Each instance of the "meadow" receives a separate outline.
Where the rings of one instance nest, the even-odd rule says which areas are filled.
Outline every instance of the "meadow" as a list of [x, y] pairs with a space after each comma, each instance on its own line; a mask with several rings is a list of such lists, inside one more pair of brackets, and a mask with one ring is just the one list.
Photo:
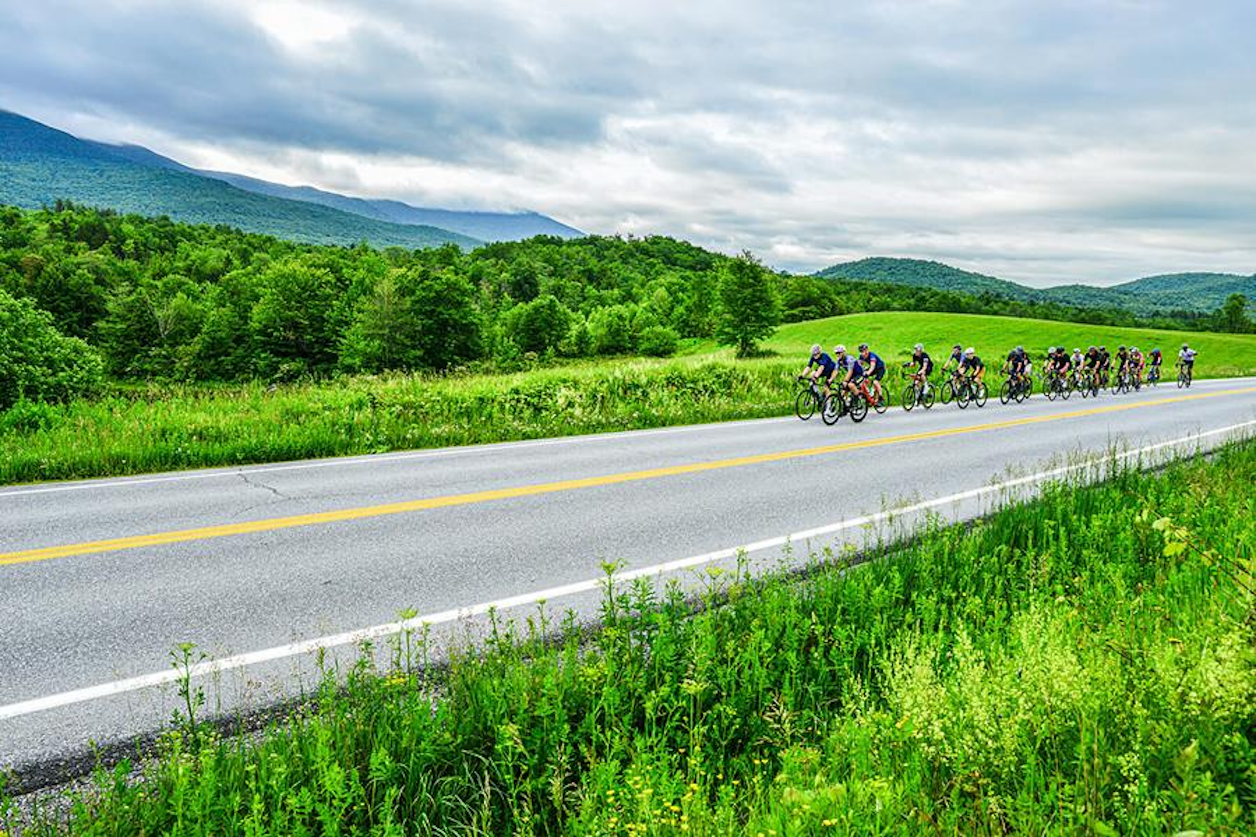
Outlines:
[[[375, 666], [369, 653], [349, 672], [329, 672], [324, 686], [301, 710], [258, 734], [234, 738], [182, 719], [132, 781], [129, 762], [99, 770], [90, 786], [26, 809], [23, 835], [414, 834], [653, 834], [1126, 833], [1249, 834], [1256, 830], [1256, 639], [1253, 635], [1256, 445], [1250, 441], [1151, 473], [1124, 468], [1097, 485], [1057, 484], [1029, 505], [1005, 509], [970, 526], [932, 527], [910, 543], [872, 548], [855, 567], [851, 555], [812, 555], [805, 574], [707, 573], [697, 601], [676, 586], [616, 585], [609, 566], [600, 630], [586, 635], [544, 610], [519, 623], [496, 620], [486, 642], [454, 651], [447, 669], [427, 669], [424, 635], [397, 637], [392, 665]], [[0, 828], [19, 827], [17, 807], [0, 792]]]
[[783, 326], [763, 346], [772, 354], [755, 360], [734, 360], [731, 350], [692, 341], [678, 357], [666, 360], [622, 359], [576, 362], [510, 374], [441, 376], [418, 374], [351, 376], [295, 384], [118, 384], [104, 397], [58, 405], [21, 403], [0, 416], [0, 484], [109, 476], [491, 442], [783, 415], [792, 411], [794, 380], [813, 342], [853, 346], [866, 339], [891, 365], [904, 361], [916, 341], [924, 342], [940, 366], [955, 341], [975, 346], [992, 366], [1017, 342], [1036, 355], [1057, 341], [1085, 347], [1101, 340], [1114, 350], [1120, 340], [1149, 349], [1157, 343], [1171, 356], [1184, 340], [1201, 351], [1195, 372], [1199, 378], [1256, 374], [1256, 336], [1138, 330], [977, 315], [891, 312], [848, 315]]

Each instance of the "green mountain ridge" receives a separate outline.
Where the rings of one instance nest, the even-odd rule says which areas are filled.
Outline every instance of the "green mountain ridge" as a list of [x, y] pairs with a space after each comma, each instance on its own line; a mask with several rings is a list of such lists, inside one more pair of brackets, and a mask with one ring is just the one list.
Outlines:
[[1029, 303], [1050, 303], [1095, 308], [1109, 308], [1123, 310], [1144, 316], [1177, 312], [1203, 313], [1217, 310], [1231, 294], [1240, 293], [1248, 297], [1250, 306], [1256, 306], [1256, 274], [1250, 275], [1198, 272], [1167, 274], [1145, 277], [1109, 287], [1102, 287], [1077, 283], [1046, 288], [1033, 288], [933, 261], [886, 257], [871, 257], [856, 261], [834, 265], [815, 273], [819, 277], [882, 282], [980, 295], [987, 294]]
[[480, 244], [478, 239], [433, 226], [380, 221], [319, 204], [254, 193], [178, 165], [162, 165], [152, 158], [167, 160], [139, 146], [113, 146], [84, 140], [13, 113], [0, 110], [0, 202], [33, 209], [63, 200], [144, 215], [163, 215], [189, 223], [222, 224], [300, 242], [351, 246], [363, 241], [377, 246], [428, 247], [451, 243], [468, 248]]

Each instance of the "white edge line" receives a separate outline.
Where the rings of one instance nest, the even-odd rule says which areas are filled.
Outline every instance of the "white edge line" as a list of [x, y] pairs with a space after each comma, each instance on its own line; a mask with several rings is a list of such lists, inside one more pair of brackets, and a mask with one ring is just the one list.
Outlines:
[[41, 494], [132, 486], [180, 481], [233, 477], [243, 475], [343, 466], [384, 464], [422, 459], [475, 454], [560, 445], [570, 445], [644, 436], [651, 436], [784, 422], [792, 419], [787, 416], [772, 417], [700, 424], [583, 434], [570, 436], [447, 447], [418, 451], [331, 457], [319, 460], [286, 464], [220, 468], [159, 476], [110, 479], [37, 487], [14, 486], [9, 490], [0, 490], [0, 500]]
[[[374, 626], [255, 651], [193, 665], [186, 673], [172, 669], [0, 706], [0, 721], [48, 710], [175, 682], [186, 676], [201, 677], [332, 648], [355, 644], [428, 626], [448, 623], [483, 614], [565, 597], [599, 589], [605, 579], [591, 579]], [[1116, 454], [1092, 457], [1080, 463], [1063, 466], [953, 494], [782, 536], [617, 573], [614, 577], [618, 582], [665, 574], [735, 557], [740, 554], [757, 552], [880, 522], [884, 520], [948, 505], [1083, 470], [1116, 459], [1126, 459], [1256, 425], [1256, 419]]]

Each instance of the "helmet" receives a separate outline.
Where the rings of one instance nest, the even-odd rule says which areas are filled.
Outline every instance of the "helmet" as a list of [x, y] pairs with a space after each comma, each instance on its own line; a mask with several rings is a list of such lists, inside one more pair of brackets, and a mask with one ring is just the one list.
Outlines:
[[867, 343], [861, 343], [859, 346], [859, 351], [862, 352], [866, 351], [870, 348], [869, 347]]
[[1057, 347], [1053, 345], [1049, 349], [1048, 353], [1053, 354], [1057, 352]]
[[1157, 354], [1161, 352], [1160, 351], [1159, 347], [1155, 347], [1152, 351], [1153, 354]]
[[818, 355], [822, 352], [822, 348], [820, 344], [813, 344], [811, 348], [811, 355], [814, 356]]
[[956, 350], [960, 350], [962, 349], [962, 345], [958, 343], [957, 343], [953, 345], [953, 349]]
[[975, 351], [973, 347], [968, 347], [965, 351], [965, 355], [970, 356], [974, 355]]
[[1080, 348], [1074, 348], [1073, 353], [1076, 354], [1080, 354], [1081, 352]]
[[846, 352], [846, 348], [844, 344], [839, 344], [835, 346], [834, 351], [837, 354], [843, 354]]
[[922, 343], [919, 343], [915, 344], [914, 349], [917, 352], [922, 352], [924, 348]]
[[1023, 353], [1024, 349], [1022, 345], [1017, 345], [1015, 351], [1019, 353]]
[[1189, 345], [1185, 343], [1182, 345], [1182, 349], [1185, 350], [1189, 348], [1188, 346]]
[[1088, 352], [1091, 352], [1096, 351], [1096, 346], [1092, 345], [1088, 347]]
[[1101, 345], [1098, 350], [1105, 352], [1107, 351], [1106, 346], [1107, 345]]

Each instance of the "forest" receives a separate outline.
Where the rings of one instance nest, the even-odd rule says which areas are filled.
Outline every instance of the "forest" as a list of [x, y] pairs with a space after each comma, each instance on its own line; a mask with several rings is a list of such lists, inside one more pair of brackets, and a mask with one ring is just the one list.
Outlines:
[[344, 373], [425, 370], [513, 371], [553, 359], [625, 355], [668, 356], [689, 341], [716, 339], [748, 355], [776, 324], [865, 311], [907, 310], [992, 314], [1114, 325], [1196, 329], [1225, 325], [1220, 318], [1140, 318], [1126, 312], [1029, 303], [932, 289], [773, 273], [748, 254], [733, 258], [667, 237], [539, 237], [463, 250], [453, 244], [427, 249], [350, 247], [293, 243], [224, 226], [191, 225], [62, 203], [39, 211], [0, 207], [0, 389], [0, 410], [22, 398], [57, 401], [89, 392], [106, 381], [287, 381]]

